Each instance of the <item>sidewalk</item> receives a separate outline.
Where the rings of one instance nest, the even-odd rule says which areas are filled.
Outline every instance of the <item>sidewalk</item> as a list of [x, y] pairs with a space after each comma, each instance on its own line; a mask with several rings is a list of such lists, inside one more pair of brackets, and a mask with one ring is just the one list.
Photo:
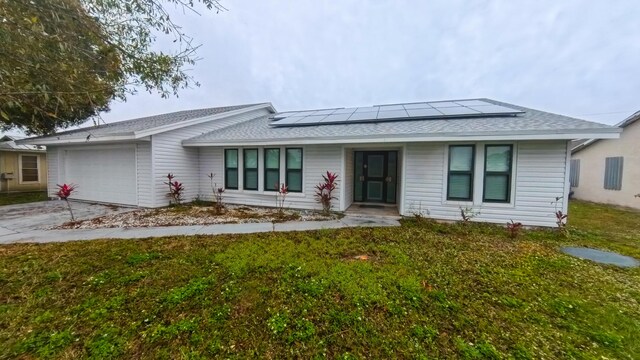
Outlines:
[[187, 226], [123, 228], [85, 229], [61, 230], [32, 230], [21, 232], [16, 232], [0, 226], [0, 244], [23, 243], [43, 243], [103, 239], [124, 239], [192, 235], [211, 235], [253, 233], [277, 231], [281, 232], [358, 227], [400, 226], [396, 218], [377, 217], [346, 216], [339, 220], [274, 223], [254, 223]]

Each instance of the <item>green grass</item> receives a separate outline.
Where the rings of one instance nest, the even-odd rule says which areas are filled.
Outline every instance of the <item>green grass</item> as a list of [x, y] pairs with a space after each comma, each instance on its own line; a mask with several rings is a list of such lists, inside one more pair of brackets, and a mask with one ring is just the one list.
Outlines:
[[[0, 246], [0, 358], [26, 357], [55, 358], [210, 358], [388, 358], [535, 359], [539, 358], [616, 359], [640, 358], [640, 269], [621, 269], [572, 258], [556, 251], [561, 244], [578, 244], [615, 250], [630, 255], [639, 255], [639, 213], [584, 203], [572, 203], [570, 214], [571, 229], [567, 238], [552, 230], [528, 230], [512, 241], [501, 227], [479, 224], [440, 224], [428, 221], [407, 220], [401, 228], [352, 229], [210, 237], [181, 237], [141, 240], [112, 240], [35, 245], [24, 244]], [[366, 253], [368, 260], [353, 259]]]
[[33, 202], [44, 201], [48, 200], [48, 197], [46, 191], [42, 191], [38, 192], [33, 192], [11, 193], [0, 193], [0, 206], [7, 205], [27, 203]]

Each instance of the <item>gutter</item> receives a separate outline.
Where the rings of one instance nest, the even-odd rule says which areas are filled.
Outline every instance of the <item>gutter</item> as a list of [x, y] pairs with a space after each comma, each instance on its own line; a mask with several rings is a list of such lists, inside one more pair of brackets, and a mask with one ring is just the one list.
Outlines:
[[290, 138], [258, 139], [238, 139], [224, 140], [220, 139], [206, 140], [182, 140], [182, 145], [188, 147], [217, 146], [274, 145], [319, 144], [379, 143], [420, 142], [476, 141], [501, 141], [524, 140], [567, 140], [585, 138], [618, 139], [621, 129], [617, 128], [604, 128], [602, 129], [583, 130], [572, 132], [563, 130], [555, 131], [523, 131], [507, 132], [463, 133], [421, 134], [404, 134], [351, 137], [312, 137]]

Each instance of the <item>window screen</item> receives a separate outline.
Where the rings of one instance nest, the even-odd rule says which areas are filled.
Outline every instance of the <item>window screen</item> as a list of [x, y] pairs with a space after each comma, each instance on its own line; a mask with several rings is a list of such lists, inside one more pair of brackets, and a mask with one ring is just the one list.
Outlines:
[[488, 202], [510, 202], [511, 179], [512, 173], [512, 145], [485, 145], [485, 162], [484, 185], [484, 190], [483, 201]]
[[238, 189], [238, 149], [225, 149], [225, 189]]
[[475, 146], [471, 145], [451, 145], [449, 148], [448, 179], [447, 194], [447, 200], [472, 200], [473, 194], [473, 175]]
[[243, 188], [246, 190], [258, 190], [258, 149], [244, 149], [243, 152], [243, 163], [244, 173]]
[[275, 191], [279, 188], [280, 184], [280, 148], [266, 148], [264, 151], [264, 167], [265, 171], [264, 178], [264, 191]]
[[286, 184], [288, 187], [289, 192], [302, 192], [302, 172], [303, 156], [301, 148], [286, 148]]
[[21, 177], [23, 182], [39, 182], [38, 159], [37, 155], [21, 155]]

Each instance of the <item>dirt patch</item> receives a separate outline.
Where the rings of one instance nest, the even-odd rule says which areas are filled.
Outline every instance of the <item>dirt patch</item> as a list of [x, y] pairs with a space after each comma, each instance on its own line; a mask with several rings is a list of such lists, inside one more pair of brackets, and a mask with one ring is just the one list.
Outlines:
[[252, 207], [241, 205], [228, 205], [221, 211], [213, 206], [196, 206], [186, 205], [157, 209], [141, 209], [123, 213], [107, 215], [85, 220], [65, 223], [52, 229], [87, 229], [108, 228], [176, 226], [246, 223], [273, 222], [277, 223], [289, 221], [320, 221], [338, 219], [338, 215], [333, 214], [326, 216], [317, 211], [288, 209], [280, 212], [272, 208]]

